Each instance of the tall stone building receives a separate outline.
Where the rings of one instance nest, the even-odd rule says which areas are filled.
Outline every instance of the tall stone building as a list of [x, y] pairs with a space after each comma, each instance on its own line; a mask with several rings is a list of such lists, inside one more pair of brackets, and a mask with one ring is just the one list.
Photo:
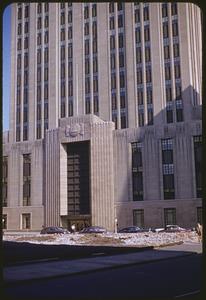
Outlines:
[[105, 226], [108, 230], [114, 230], [116, 220], [119, 227], [134, 225], [145, 227], [162, 226], [173, 223], [183, 226], [194, 226], [201, 218], [202, 213], [201, 184], [201, 160], [202, 130], [201, 111], [202, 59], [201, 10], [191, 3], [34, 3], [12, 3], [11, 25], [11, 78], [10, 123], [9, 132], [4, 132], [3, 159], [3, 225], [6, 230], [40, 230], [42, 226], [55, 225], [69, 227], [74, 223], [80, 228], [89, 224]]

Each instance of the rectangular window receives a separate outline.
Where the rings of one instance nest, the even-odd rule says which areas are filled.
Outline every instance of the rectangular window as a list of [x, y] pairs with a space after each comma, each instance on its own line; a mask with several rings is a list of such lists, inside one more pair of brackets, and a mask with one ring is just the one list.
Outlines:
[[44, 25], [46, 29], [49, 25], [49, 16], [46, 16], [44, 20]]
[[68, 23], [72, 23], [72, 11], [71, 9], [68, 13]]
[[139, 23], [140, 21], [140, 11], [141, 10], [137, 9], [135, 11], [135, 23]]
[[31, 187], [31, 154], [24, 154], [23, 157], [23, 205], [26, 206], [31, 205], [30, 200], [31, 202], [31, 193], [30, 195]]
[[169, 36], [168, 23], [163, 23], [163, 38], [168, 38]]
[[92, 17], [96, 17], [97, 15], [97, 9], [96, 4], [93, 4], [92, 7]]
[[42, 27], [42, 19], [40, 16], [37, 20], [37, 28], [39, 31]]
[[42, 4], [40, 3], [38, 3], [37, 8], [37, 12], [39, 15], [42, 11]]
[[171, 69], [170, 64], [165, 64], [165, 80], [171, 80]]
[[84, 26], [84, 35], [89, 35], [89, 22], [87, 23], [85, 23]]
[[71, 80], [69, 80], [68, 85], [68, 95], [69, 97], [73, 96], [73, 81]]
[[25, 22], [24, 27], [24, 33], [27, 34], [29, 29], [29, 27], [28, 22]]
[[89, 40], [85, 40], [85, 55], [89, 55]]
[[148, 7], [144, 7], [143, 11], [144, 21], [148, 21], [149, 19], [149, 7], [147, 6]]
[[98, 113], [99, 109], [99, 107], [98, 96], [94, 96], [94, 113]]
[[126, 118], [125, 114], [121, 114], [121, 126], [122, 130], [124, 128], [126, 128]]
[[71, 101], [69, 101], [68, 106], [68, 114], [69, 118], [71, 116], [73, 116], [73, 102]]
[[116, 74], [112, 74], [111, 77], [111, 87], [112, 89], [116, 89]]
[[49, 33], [50, 32], [46, 31], [44, 37], [44, 42], [46, 45], [49, 41]]
[[112, 110], [116, 110], [117, 109], [117, 105], [116, 94], [112, 94]]
[[37, 45], [41, 45], [41, 33], [38, 33], [37, 38]]
[[110, 20], [110, 30], [113, 30], [115, 28], [114, 17], [111, 17]]
[[174, 208], [165, 208], [164, 211], [164, 220], [165, 226], [170, 225], [176, 225], [176, 209]]
[[133, 211], [133, 225], [141, 228], [144, 228], [144, 210], [142, 209], [136, 209], [134, 210]]
[[96, 53], [97, 53], [97, 40], [93, 40], [93, 54]]
[[8, 215], [4, 214], [2, 216], [2, 228], [3, 230], [7, 229], [7, 216]]
[[118, 35], [119, 47], [119, 48], [123, 48], [124, 46], [124, 38], [123, 33], [121, 33]]
[[144, 36], [145, 42], [150, 41], [150, 30], [148, 26], [145, 26], [144, 31]]
[[164, 46], [164, 59], [170, 59], [170, 56], [169, 45], [165, 45], [167, 46]]
[[147, 83], [152, 81], [152, 79], [151, 68], [149, 67], [150, 68], [146, 68], [146, 81]]
[[163, 3], [162, 6], [162, 17], [164, 18], [168, 16], [168, 14], [167, 3]]
[[69, 63], [68, 61], [68, 77], [71, 78], [72, 78], [73, 74], [73, 65], [71, 60]]
[[31, 229], [31, 214], [27, 213], [23, 214], [22, 215], [22, 229]]
[[114, 2], [110, 2], [109, 5], [109, 12], [112, 13], [114, 12]]
[[151, 60], [150, 53], [150, 49], [151, 48], [147, 47], [145, 49], [145, 60], [146, 62], [150, 62]]
[[87, 19], [89, 18], [89, 7], [87, 6], [85, 6], [84, 11], [84, 18]]
[[173, 51], [174, 57], [179, 57], [179, 44], [174, 44], [173, 47]]
[[90, 93], [90, 78], [86, 78], [85, 81], [85, 93], [88, 94]]
[[136, 43], [140, 43], [141, 41], [141, 33], [140, 28], [139, 28], [135, 30], [135, 35]]
[[171, 86], [166, 86], [166, 102], [171, 102], [172, 100], [172, 91]]
[[175, 73], [175, 77], [176, 79], [180, 78], [181, 74], [180, 73], [180, 65], [179, 64], [175, 64], [174, 69]]
[[98, 77], [94, 77], [93, 82], [93, 90], [94, 92], [98, 92]]
[[[147, 104], [152, 104], [153, 102], [152, 89], [147, 88], [146, 94], [147, 98]], [[143, 101], [142, 99], [142, 103], [143, 105]]]
[[148, 115], [148, 125], [153, 125], [153, 109], [148, 109], [147, 113]]
[[139, 127], [143, 127], [144, 125], [144, 111], [139, 111], [138, 114], [138, 121]]
[[44, 62], [47, 63], [48, 63], [49, 55], [49, 53], [48, 48], [45, 48], [44, 53]]
[[96, 39], [97, 37], [97, 24], [98, 23], [94, 22], [92, 24], [92, 31], [93, 39]]
[[69, 27], [68, 28], [68, 39], [72, 39], [73, 34], [72, 33], [72, 26], [71, 26]]
[[173, 2], [175, 3], [171, 3], [171, 14], [173, 15], [177, 15], [177, 3]]
[[7, 206], [7, 201], [8, 187], [7, 183], [8, 179], [8, 158], [7, 156], [3, 156], [2, 167], [2, 185], [3, 199], [2, 203], [4, 208], [5, 207]]
[[142, 70], [143, 69], [139, 68], [137, 70], [137, 84], [142, 84]]
[[20, 22], [18, 25], [18, 30], [17, 28], [18, 35], [21, 35], [22, 31], [22, 24]]
[[118, 15], [118, 28], [124, 27], [123, 26], [123, 15]]
[[90, 98], [86, 99], [86, 114], [89, 114], [90, 112], [90, 99], [88, 99]]
[[172, 31], [173, 37], [178, 36], [178, 23], [176, 22], [175, 21], [172, 25]]
[[166, 119], [167, 123], [173, 123], [173, 109], [169, 107], [166, 111]]
[[141, 47], [137, 47], [136, 50], [136, 63], [138, 64], [142, 62], [141, 51]]
[[73, 51], [72, 44], [71, 42], [68, 46], [68, 59], [72, 58], [73, 54]]
[[202, 136], [195, 136], [193, 137], [194, 151], [195, 169], [196, 187], [196, 194], [197, 198], [201, 198], [202, 196]]
[[161, 141], [162, 147], [162, 160], [163, 180], [163, 185], [164, 195], [164, 199], [174, 199], [175, 197], [174, 179], [174, 175], [173, 156], [173, 140], [171, 139], [165, 139]]
[[125, 108], [126, 103], [125, 102], [125, 94], [121, 94], [120, 97], [120, 108]]
[[63, 41], [65, 40], [65, 29], [61, 29], [60, 40]]
[[132, 148], [132, 170], [133, 188], [133, 201], [142, 201], [143, 199], [143, 178], [142, 151], [142, 144], [136, 142], [131, 144]]
[[63, 25], [65, 24], [65, 14], [63, 11], [61, 14], [60, 20], [60, 24]]
[[93, 73], [97, 73], [98, 71], [98, 62], [97, 57], [93, 57]]
[[124, 88], [125, 86], [125, 77], [124, 72], [120, 72], [120, 88]]

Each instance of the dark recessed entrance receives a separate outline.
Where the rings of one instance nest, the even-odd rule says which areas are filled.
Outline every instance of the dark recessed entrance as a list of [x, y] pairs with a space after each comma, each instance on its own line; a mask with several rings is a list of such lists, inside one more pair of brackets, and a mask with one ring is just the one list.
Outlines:
[[89, 150], [90, 145], [88, 140], [83, 142], [69, 143], [67, 146], [67, 168], [68, 190], [68, 227], [70, 228], [72, 224], [75, 224], [77, 231], [86, 226], [89, 226], [91, 222], [90, 217], [90, 181], [89, 158]]

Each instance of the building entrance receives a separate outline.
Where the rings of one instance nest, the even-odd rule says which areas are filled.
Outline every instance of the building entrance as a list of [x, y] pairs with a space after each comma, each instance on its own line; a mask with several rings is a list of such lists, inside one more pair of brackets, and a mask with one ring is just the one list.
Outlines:
[[69, 143], [67, 146], [67, 178], [68, 186], [67, 184], [68, 194], [68, 199], [67, 197], [68, 205], [68, 227], [69, 229], [73, 223], [78, 231], [84, 227], [90, 225], [90, 183], [89, 152], [89, 141], [85, 141], [83, 142]]

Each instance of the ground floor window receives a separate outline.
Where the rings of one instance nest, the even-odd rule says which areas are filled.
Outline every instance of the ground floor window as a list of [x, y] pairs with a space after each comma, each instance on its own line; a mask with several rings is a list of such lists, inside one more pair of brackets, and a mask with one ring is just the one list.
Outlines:
[[165, 226], [167, 225], [171, 225], [176, 224], [176, 209], [174, 208], [165, 208], [164, 211], [164, 220]]
[[202, 223], [202, 207], [197, 207], [197, 223], [203, 224]]
[[31, 214], [27, 213], [23, 214], [22, 215], [22, 229], [31, 229]]
[[134, 210], [133, 211], [133, 225], [136, 226], [140, 227], [140, 228], [144, 227], [144, 210], [142, 209], [136, 209]]
[[3, 214], [2, 219], [2, 229], [7, 229], [7, 215], [5, 214]]

